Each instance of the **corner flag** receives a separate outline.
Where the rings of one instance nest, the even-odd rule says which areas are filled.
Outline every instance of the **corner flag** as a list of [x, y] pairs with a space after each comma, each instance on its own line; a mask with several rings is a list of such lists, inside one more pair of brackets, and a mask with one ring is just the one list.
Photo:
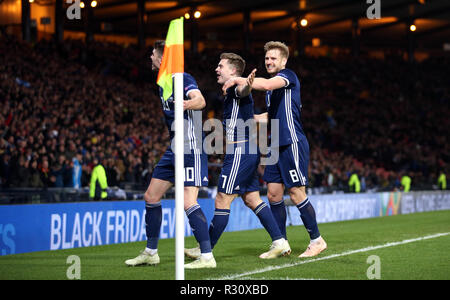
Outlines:
[[183, 17], [172, 20], [170, 23], [167, 36], [162, 60], [156, 83], [163, 89], [163, 98], [166, 102], [173, 92], [173, 84], [172, 75], [176, 73], [184, 73], [184, 48], [183, 25]]
[[184, 95], [183, 90], [184, 57], [183, 22], [183, 17], [170, 22], [161, 64], [157, 80], [157, 84], [162, 88], [164, 101], [167, 101], [173, 93], [175, 102], [174, 109], [175, 141], [174, 145], [175, 163], [175, 270], [176, 280], [184, 280], [184, 243], [185, 233], [184, 229], [185, 223], [184, 200], [184, 116], [183, 107]]

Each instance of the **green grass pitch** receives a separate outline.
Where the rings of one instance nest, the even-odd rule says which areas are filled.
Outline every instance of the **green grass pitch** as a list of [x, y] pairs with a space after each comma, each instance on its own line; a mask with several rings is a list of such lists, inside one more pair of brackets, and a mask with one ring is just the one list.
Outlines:
[[[287, 228], [289, 241], [293, 252], [290, 256], [272, 260], [262, 260], [257, 257], [269, 248], [270, 242], [268, 234], [263, 230], [258, 230], [235, 232], [225, 232], [214, 250], [217, 265], [217, 269], [185, 270], [185, 279], [190, 280], [219, 279], [256, 279], [274, 280], [297, 279], [327, 279], [331, 280], [350, 279], [367, 279], [368, 268], [373, 267], [373, 261], [368, 261], [369, 256], [376, 255], [379, 259], [378, 270], [380, 279], [431, 279], [450, 280], [450, 211], [440, 211], [320, 224], [319, 228], [328, 245], [328, 249], [315, 258], [301, 259], [297, 257], [306, 248], [309, 239], [303, 226], [291, 226]], [[0, 256], [0, 279], [56, 279], [67, 280], [67, 270], [72, 265], [66, 261], [70, 255], [77, 255], [80, 259], [80, 274], [82, 280], [106, 279], [143, 280], [175, 279], [175, 244], [173, 239], [160, 240], [159, 246], [160, 264], [156, 266], [127, 267], [124, 263], [126, 259], [134, 257], [145, 247], [145, 242], [141, 242], [52, 251]], [[194, 237], [188, 237], [185, 241], [186, 247], [196, 246]], [[439, 233], [443, 235], [434, 236]]]

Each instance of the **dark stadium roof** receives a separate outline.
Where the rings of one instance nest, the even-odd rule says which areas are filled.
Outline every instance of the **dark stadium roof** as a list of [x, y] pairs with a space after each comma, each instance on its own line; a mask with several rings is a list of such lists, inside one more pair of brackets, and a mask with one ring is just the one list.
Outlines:
[[[293, 23], [299, 18], [305, 17], [308, 21], [308, 26], [305, 30], [306, 40], [310, 42], [313, 37], [318, 37], [326, 43], [334, 45], [351, 45], [351, 36], [352, 20], [359, 20], [362, 43], [383, 46], [396, 45], [404, 45], [408, 21], [414, 21], [417, 27], [416, 34], [419, 48], [442, 48], [443, 43], [450, 42], [450, 0], [378, 0], [381, 4], [381, 20], [371, 20], [367, 18], [366, 12], [370, 5], [366, 0], [206, 0], [173, 1], [169, 0], [146, 0], [145, 5], [145, 36], [150, 37], [164, 37], [167, 29], [169, 20], [182, 16], [192, 8], [200, 10], [202, 15], [198, 22], [199, 37], [200, 41], [217, 43], [236, 40], [242, 40], [244, 16], [247, 10], [251, 19], [251, 37], [254, 42], [265, 41], [268, 37], [292, 41], [293, 31]], [[109, 23], [114, 33], [137, 35], [138, 0], [98, 0], [98, 6], [93, 10], [95, 33], [101, 33], [102, 23]], [[66, 29], [82, 29], [81, 24], [67, 23]], [[190, 31], [186, 27], [186, 39], [190, 38]]]

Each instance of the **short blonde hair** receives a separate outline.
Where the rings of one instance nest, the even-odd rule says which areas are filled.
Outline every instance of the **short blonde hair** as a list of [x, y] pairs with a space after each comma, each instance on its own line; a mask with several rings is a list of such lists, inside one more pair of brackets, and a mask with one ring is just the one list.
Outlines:
[[223, 53], [220, 55], [220, 59], [227, 59], [229, 64], [235, 67], [237, 75], [240, 76], [241, 76], [245, 69], [246, 63], [244, 59], [240, 56], [234, 53]]
[[285, 57], [287, 60], [289, 57], [289, 49], [287, 45], [282, 42], [276, 41], [269, 41], [271, 42], [267, 42], [264, 46], [264, 49], [265, 53], [270, 50], [274, 49], [278, 49], [280, 51], [281, 55]]

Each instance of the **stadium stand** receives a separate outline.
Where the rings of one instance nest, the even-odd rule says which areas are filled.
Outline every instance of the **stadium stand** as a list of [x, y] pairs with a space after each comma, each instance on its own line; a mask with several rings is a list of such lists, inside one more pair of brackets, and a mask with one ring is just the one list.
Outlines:
[[[137, 47], [94, 41], [89, 46], [78, 40], [65, 40], [63, 45], [44, 39], [32, 45], [22, 42], [11, 36], [1, 35], [0, 46], [0, 181], [2, 188], [59, 188], [72, 186], [73, 158], [78, 151], [82, 154], [82, 187], [88, 186], [94, 158], [107, 159], [106, 169], [109, 186], [142, 190], [146, 188], [155, 165], [169, 143], [169, 136], [163, 120], [154, 77], [148, 65], [148, 51], [139, 51]], [[438, 177], [441, 171], [448, 173], [450, 160], [449, 119], [450, 82], [446, 73], [450, 66], [449, 58], [433, 58], [411, 64], [397, 56], [387, 57], [383, 60], [348, 56], [314, 58], [301, 56], [291, 58], [288, 67], [299, 73], [302, 86], [303, 122], [311, 150], [310, 173], [310, 188], [316, 193], [348, 190], [347, 180], [353, 171], [361, 178], [361, 191], [390, 191], [399, 189], [401, 175], [407, 171], [412, 179], [411, 190], [436, 188]], [[204, 119], [213, 116], [221, 120], [220, 90], [213, 71], [218, 61], [220, 50], [207, 50], [196, 54], [186, 53], [186, 70], [195, 76], [207, 102]], [[262, 52], [247, 58], [247, 72], [256, 66], [259, 76], [265, 76]], [[220, 167], [220, 155], [210, 156], [210, 186], [216, 185]], [[264, 95], [255, 93], [257, 111], [264, 111]]]

